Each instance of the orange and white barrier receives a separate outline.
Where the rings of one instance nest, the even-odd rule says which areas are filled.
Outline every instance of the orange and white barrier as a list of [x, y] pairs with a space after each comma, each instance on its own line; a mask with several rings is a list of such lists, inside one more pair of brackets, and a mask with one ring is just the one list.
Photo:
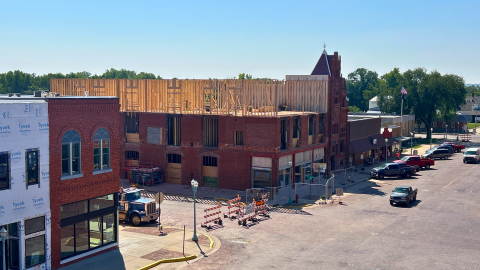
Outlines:
[[210, 208], [204, 210], [205, 214], [204, 213], [205, 222], [201, 225], [204, 227], [210, 227], [206, 224], [213, 222], [217, 223], [221, 225], [222, 223], [220, 215], [222, 213], [221, 210], [222, 205], [220, 204], [217, 205], [217, 206]]
[[253, 198], [252, 205], [252, 210], [251, 214], [246, 215], [244, 211], [242, 216], [238, 218], [238, 224], [241, 225], [246, 226], [246, 221], [248, 220], [253, 221], [257, 221], [257, 216], [261, 215], [266, 217], [270, 217], [268, 215], [268, 209], [266, 203], [268, 200], [266, 193], [262, 195], [262, 200], [258, 202], [258, 206], [257, 203]]
[[240, 202], [241, 198], [238, 194], [237, 197], [237, 198], [227, 201], [228, 207], [227, 207], [228, 209], [226, 213], [224, 215], [225, 218], [229, 218], [232, 219], [231, 213], [232, 214], [236, 214], [238, 215], [241, 211], [241, 209], [242, 203]]

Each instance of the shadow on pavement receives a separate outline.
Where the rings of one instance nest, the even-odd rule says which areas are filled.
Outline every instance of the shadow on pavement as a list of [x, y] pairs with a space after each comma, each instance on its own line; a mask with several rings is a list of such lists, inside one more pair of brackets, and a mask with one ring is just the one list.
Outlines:
[[[345, 192], [350, 193], [358, 194], [375, 195], [382, 196], [387, 194], [379, 189], [381, 186], [376, 183], [377, 182], [369, 181], [372, 184], [370, 185], [360, 189], [350, 188], [345, 188]], [[382, 180], [391, 180], [386, 178]], [[392, 180], [397, 180], [393, 178], [392, 178]]]
[[86, 260], [80, 261], [70, 265], [60, 268], [62, 270], [70, 270], [91, 269], [114, 270], [126, 270], [124, 261], [123, 257], [118, 248], [117, 249], [103, 253], [94, 257], [90, 258]]
[[270, 207], [268, 208], [270, 212], [284, 213], [289, 214], [310, 215], [312, 215], [312, 214], [305, 211], [301, 209], [288, 208], [276, 207]]
[[417, 199], [415, 202], [411, 202], [409, 206], [407, 207], [406, 204], [397, 204], [399, 203], [391, 205], [393, 207], [400, 207], [407, 208], [415, 207], [422, 201]]

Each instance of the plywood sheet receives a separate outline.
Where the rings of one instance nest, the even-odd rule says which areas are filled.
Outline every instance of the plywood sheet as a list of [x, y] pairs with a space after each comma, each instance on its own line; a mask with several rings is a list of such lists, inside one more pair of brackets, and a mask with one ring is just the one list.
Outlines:
[[170, 183], [181, 184], [182, 166], [182, 164], [178, 163], [168, 163], [167, 166], [167, 183]]
[[127, 142], [136, 143], [140, 143], [139, 134], [135, 133], [128, 133], [126, 134], [127, 136]]
[[203, 166], [202, 171], [202, 175], [206, 177], [218, 177], [218, 167], [208, 166]]

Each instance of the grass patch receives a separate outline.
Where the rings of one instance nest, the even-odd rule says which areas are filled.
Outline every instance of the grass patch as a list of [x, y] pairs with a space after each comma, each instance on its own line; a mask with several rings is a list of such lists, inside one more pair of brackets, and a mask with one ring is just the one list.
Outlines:
[[414, 150], [415, 149], [419, 148], [423, 146], [422, 144], [418, 145], [413, 146]]
[[[431, 140], [429, 139], [423, 138], [417, 143], [422, 144], [430, 144]], [[432, 143], [434, 143], [440, 140], [441, 139], [437, 139], [433, 138], [432, 141]]]
[[[475, 123], [469, 123], [467, 124], [469, 129], [474, 129], [475, 127]], [[480, 127], [480, 123], [478, 123], [477, 122], [476, 127]]]

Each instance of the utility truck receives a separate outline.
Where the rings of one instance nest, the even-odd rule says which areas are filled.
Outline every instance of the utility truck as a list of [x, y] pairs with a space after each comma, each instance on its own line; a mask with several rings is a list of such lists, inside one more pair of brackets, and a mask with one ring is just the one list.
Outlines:
[[119, 194], [119, 219], [130, 223], [135, 226], [139, 226], [143, 222], [149, 222], [156, 221], [159, 217], [159, 210], [156, 206], [155, 200], [144, 197], [141, 193], [142, 190], [135, 187], [125, 189], [121, 188]]

